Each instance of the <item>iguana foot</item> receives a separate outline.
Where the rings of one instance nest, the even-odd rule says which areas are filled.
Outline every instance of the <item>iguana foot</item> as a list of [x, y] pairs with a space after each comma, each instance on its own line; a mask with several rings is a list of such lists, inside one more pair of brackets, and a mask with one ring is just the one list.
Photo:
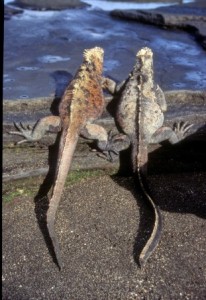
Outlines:
[[187, 122], [178, 122], [180, 123], [176, 123], [175, 122], [174, 127], [173, 129], [176, 134], [176, 135], [178, 139], [178, 141], [180, 141], [184, 139], [186, 134], [193, 125], [194, 124], [190, 124]]
[[9, 134], [12, 134], [22, 136], [26, 139], [20, 140], [22, 141], [17, 142], [17, 144], [21, 144], [25, 142], [32, 142], [39, 141], [48, 131], [56, 133], [60, 131], [61, 129], [61, 121], [59, 116], [46, 116], [36, 122], [36, 124], [32, 127], [29, 125], [26, 126], [21, 123], [17, 124], [18, 123], [14, 123], [15, 128], [19, 131], [10, 131]]
[[111, 130], [108, 134], [108, 139], [107, 144], [104, 150], [101, 152], [107, 160], [113, 162], [114, 158], [114, 156], [118, 156], [120, 151], [121, 151], [129, 147], [130, 143], [130, 141], [127, 135], [121, 134], [113, 134]]
[[15, 128], [19, 131], [10, 131], [8, 132], [9, 134], [22, 136], [26, 139], [20, 140], [22, 141], [17, 142], [17, 144], [21, 144], [29, 141], [35, 141], [35, 139], [33, 139], [32, 134], [33, 129], [32, 129], [30, 125], [24, 126], [26, 125], [24, 125], [20, 122], [19, 124], [15, 123], [14, 124]]
[[150, 140], [150, 143], [160, 143], [167, 140], [172, 144], [174, 144], [178, 143], [187, 137], [186, 136], [186, 135], [189, 130], [193, 125], [194, 124], [190, 124], [187, 122], [180, 122], [174, 124], [173, 129], [169, 127], [164, 126], [159, 128], [153, 135]]

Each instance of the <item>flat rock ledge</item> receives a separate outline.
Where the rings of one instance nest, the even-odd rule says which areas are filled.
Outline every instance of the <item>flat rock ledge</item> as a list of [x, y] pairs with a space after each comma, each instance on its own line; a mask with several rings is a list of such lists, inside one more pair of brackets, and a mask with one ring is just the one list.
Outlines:
[[[3, 140], [3, 180], [7, 181], [43, 175], [48, 172], [48, 149], [56, 141], [56, 134], [49, 133], [39, 142], [18, 145], [14, 144], [22, 139], [19, 135], [10, 135], [8, 131], [14, 131], [13, 121], [18, 122], [23, 121], [24, 126], [30, 125], [34, 125], [36, 121], [41, 117], [51, 114], [50, 109], [53, 100], [51, 96], [47, 98], [42, 98], [26, 100], [21, 99], [13, 101], [11, 100], [4, 100], [4, 105]], [[165, 93], [168, 105], [168, 111], [165, 117], [165, 124], [171, 126], [176, 122], [186, 121], [193, 125], [188, 135], [187, 140], [195, 145], [200, 143], [204, 145], [206, 141], [206, 91], [197, 91], [179, 90], [177, 91], [166, 91]], [[89, 142], [83, 139], [79, 139], [72, 166], [72, 170], [87, 170], [94, 169], [105, 170], [119, 168], [119, 162], [118, 158], [112, 163], [100, 158], [97, 154], [91, 151], [93, 147]], [[116, 129], [113, 119], [106, 109], [98, 123], [105, 127], [107, 131], [112, 130], [114, 133]], [[149, 152], [152, 153], [161, 147], [161, 145], [149, 145]], [[111, 98], [107, 97], [106, 102], [107, 104]], [[201, 149], [199, 156], [204, 155]], [[164, 163], [168, 165], [169, 162]], [[191, 151], [197, 151], [192, 149]], [[187, 167], [189, 165], [187, 161]], [[161, 155], [161, 160], [163, 159]]]
[[198, 43], [200, 43], [203, 48], [206, 49], [206, 1], [199, 1], [197, 2], [188, 4], [180, 5], [175, 5], [166, 7], [162, 7], [152, 10], [136, 10], [132, 9], [130, 10], [113, 10], [110, 14], [114, 17], [122, 18], [144, 23], [152, 24], [158, 26], [172, 28], [176, 28], [184, 30], [194, 35]]
[[89, 6], [89, 5], [79, 0], [66, 0], [68, 1], [62, 0], [55, 1], [49, 0], [43, 0], [39, 1], [31, 0], [17, 0], [11, 3], [14, 5], [24, 9], [39, 10], [60, 10], [76, 8], [83, 8]]
[[[167, 103], [168, 110], [165, 116], [166, 121], [170, 123], [177, 121], [184, 116], [189, 122], [201, 123], [206, 120], [206, 90], [198, 90], [194, 91], [190, 90], [173, 90], [169, 91], [164, 91]], [[43, 97], [31, 99], [26, 99], [4, 100], [3, 102], [4, 118], [3, 123], [5, 128], [12, 125], [14, 121], [15, 122], [19, 122], [21, 121], [32, 124], [36, 122], [40, 118], [49, 114], [51, 115], [52, 107], [56, 107], [56, 114], [57, 112], [57, 103], [54, 102], [56, 101], [53, 96], [49, 97]], [[112, 117], [107, 110], [107, 104], [111, 101], [111, 97], [105, 97], [106, 107], [105, 111], [99, 121], [101, 123], [105, 125], [108, 124], [115, 124]], [[194, 119], [195, 115], [197, 117]]]

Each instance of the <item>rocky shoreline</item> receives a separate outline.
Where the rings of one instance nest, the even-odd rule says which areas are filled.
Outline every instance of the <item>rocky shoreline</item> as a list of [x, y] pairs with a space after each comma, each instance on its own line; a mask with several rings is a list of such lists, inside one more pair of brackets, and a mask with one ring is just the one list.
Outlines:
[[[11, 121], [18, 122], [24, 121], [25, 125], [29, 124], [33, 126], [38, 119], [44, 116], [51, 114], [50, 110], [53, 100], [52, 98], [41, 98], [43, 99], [23, 100], [10, 100], [4, 101], [4, 108], [5, 120], [3, 126], [4, 153], [3, 172], [3, 180], [7, 181], [17, 179], [46, 174], [48, 170], [47, 159], [48, 151], [48, 147], [55, 142], [56, 134], [47, 134], [42, 141], [35, 143], [29, 143], [18, 146], [14, 144], [21, 139], [21, 137], [7, 134], [11, 130], [15, 129]], [[197, 141], [204, 143], [206, 139], [206, 93], [199, 91], [167, 91], [165, 94], [168, 105], [168, 111], [165, 116], [165, 124], [171, 126], [176, 122], [186, 121], [193, 125], [188, 135], [187, 140], [192, 142]], [[96, 154], [92, 153], [87, 141], [80, 139], [76, 151], [72, 168], [73, 170], [82, 169], [107, 169], [118, 168], [118, 160], [112, 164], [104, 159], [100, 159]], [[107, 131], [112, 130], [115, 132], [115, 125], [112, 117], [106, 109], [99, 123], [107, 129]], [[149, 153], [160, 147], [160, 145], [149, 145]], [[109, 103], [110, 99], [108, 96], [105, 103]], [[18, 152], [18, 161], [15, 159]]]

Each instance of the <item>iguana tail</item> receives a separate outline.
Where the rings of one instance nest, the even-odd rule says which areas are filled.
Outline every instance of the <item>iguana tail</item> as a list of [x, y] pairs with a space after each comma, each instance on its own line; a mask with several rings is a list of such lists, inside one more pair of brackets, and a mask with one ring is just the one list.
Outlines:
[[154, 202], [151, 196], [150, 195], [148, 186], [146, 181], [147, 165], [148, 158], [147, 147], [144, 143], [141, 143], [141, 141], [137, 144], [136, 140], [134, 140], [132, 150], [133, 167], [133, 171], [135, 175], [136, 180], [138, 180], [139, 184], [140, 187], [144, 197], [149, 203], [154, 213], [155, 220], [153, 229], [149, 239], [140, 254], [139, 261], [141, 267], [143, 267], [145, 264], [147, 260], [154, 251], [158, 245], [161, 236], [162, 228], [162, 219], [161, 214], [159, 209]]
[[62, 268], [62, 262], [59, 245], [55, 231], [55, 218], [57, 210], [61, 197], [66, 179], [71, 163], [78, 139], [78, 131], [71, 128], [67, 131], [63, 131], [61, 137], [59, 154], [58, 159], [58, 163], [55, 182], [54, 185], [51, 200], [50, 198], [49, 208], [47, 212], [47, 226], [48, 230], [52, 243], [57, 262], [60, 269]]
[[162, 219], [160, 211], [147, 191], [147, 189], [144, 183], [144, 177], [140, 169], [137, 172], [139, 183], [144, 194], [152, 207], [155, 216], [155, 220], [153, 229], [149, 239], [140, 254], [139, 261], [141, 267], [143, 267], [150, 256], [154, 251], [158, 245], [161, 236], [162, 228]]

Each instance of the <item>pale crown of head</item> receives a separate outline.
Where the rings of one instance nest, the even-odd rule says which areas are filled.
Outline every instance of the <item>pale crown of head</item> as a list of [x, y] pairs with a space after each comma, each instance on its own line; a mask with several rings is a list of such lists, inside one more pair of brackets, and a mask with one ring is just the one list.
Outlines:
[[150, 48], [146, 47], [145, 47], [141, 49], [137, 52], [136, 57], [143, 57], [143, 56], [147, 57], [151, 57], [152, 59], [153, 54], [152, 50]]
[[103, 61], [104, 50], [102, 48], [98, 47], [95, 47], [90, 49], [85, 49], [84, 52], [84, 57], [87, 62], [92, 62], [96, 59], [100, 60], [102, 63]]

